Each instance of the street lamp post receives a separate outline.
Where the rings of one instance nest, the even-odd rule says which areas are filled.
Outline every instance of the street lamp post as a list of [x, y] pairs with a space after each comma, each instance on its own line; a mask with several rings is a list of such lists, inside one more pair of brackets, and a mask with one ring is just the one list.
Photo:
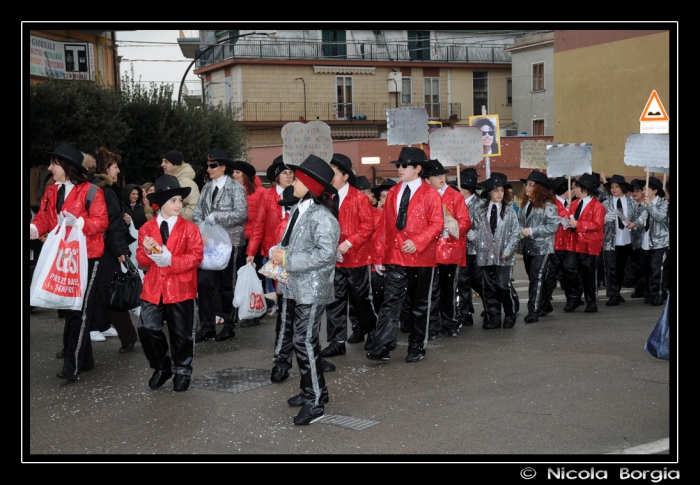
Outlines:
[[295, 80], [301, 80], [303, 84], [304, 102], [304, 120], [307, 121], [308, 121], [307, 116], [307, 112], [306, 93], [305, 80], [301, 77], [298, 78], [295, 78]]
[[180, 85], [178, 97], [178, 103], [180, 103], [184, 84], [187, 75], [190, 70], [197, 60], [206, 52], [213, 47], [232, 40], [242, 37], [258, 34], [267, 35], [267, 36], [276, 34], [277, 32], [275, 29], [270, 31], [253, 31], [224, 39], [213, 44], [209, 45], [197, 53], [192, 61], [186, 70], [184, 74]]

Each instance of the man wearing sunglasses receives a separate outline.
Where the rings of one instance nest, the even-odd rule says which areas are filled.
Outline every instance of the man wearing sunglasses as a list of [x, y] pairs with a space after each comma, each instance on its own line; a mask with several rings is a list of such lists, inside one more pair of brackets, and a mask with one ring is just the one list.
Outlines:
[[[212, 149], [204, 162], [207, 167], [207, 173], [210, 180], [203, 186], [201, 194], [193, 213], [193, 222], [199, 225], [205, 221], [223, 227], [229, 235], [233, 247], [227, 266], [221, 270], [207, 270], [198, 268], [198, 302], [200, 326], [195, 338], [196, 343], [208, 340], [224, 341], [234, 337], [238, 319], [237, 310], [233, 305], [233, 300], [237, 271], [245, 262], [245, 254], [240, 247], [245, 245], [245, 226], [248, 216], [247, 196], [244, 186], [230, 177], [234, 162], [228, 159], [228, 155], [224, 150]], [[222, 330], [216, 335], [215, 307], [217, 292], [220, 296], [224, 322]]]
[[478, 127], [482, 133], [482, 137], [484, 154], [497, 154], [499, 150], [498, 147], [498, 142], [496, 136], [496, 132], [494, 124], [487, 118], [482, 118], [477, 120], [474, 126]]
[[182, 201], [183, 206], [180, 215], [186, 219], [192, 222], [194, 208], [200, 196], [200, 191], [198, 186], [194, 180], [195, 176], [195, 172], [191, 165], [185, 162], [182, 152], [176, 150], [172, 150], [163, 155], [161, 166], [165, 174], [173, 175], [177, 178], [181, 188], [190, 187], [190, 194]]

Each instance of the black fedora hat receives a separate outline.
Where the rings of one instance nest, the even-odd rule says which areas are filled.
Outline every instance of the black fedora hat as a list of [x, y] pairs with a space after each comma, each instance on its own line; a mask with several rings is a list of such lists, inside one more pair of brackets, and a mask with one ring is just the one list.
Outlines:
[[79, 170], [79, 172], [84, 174], [87, 173], [87, 169], [82, 164], [84, 156], [82, 152], [76, 148], [66, 143], [61, 143], [51, 152], [46, 152], [48, 155], [57, 157], [69, 163]]
[[294, 196], [294, 187], [295, 186], [291, 185], [286, 187], [283, 191], [281, 199], [277, 201], [277, 204], [288, 208], [298, 203], [300, 199]]
[[[291, 169], [295, 171], [295, 175], [314, 195], [319, 196], [324, 192], [333, 195], [337, 194], [337, 190], [331, 183], [335, 173], [328, 162], [314, 155], [310, 155], [299, 165], [286, 165]], [[322, 187], [312, 187], [308, 178]]]
[[177, 178], [172, 175], [165, 174], [156, 179], [154, 184], [155, 192], [147, 195], [148, 200], [152, 203], [157, 203], [161, 208], [170, 198], [179, 195], [184, 199], [191, 193], [191, 187], [181, 187]]
[[551, 183], [551, 187], [553, 192], [557, 195], [561, 196], [568, 191], [568, 183], [566, 177], [561, 176], [554, 179]]
[[534, 170], [528, 175], [527, 179], [519, 179], [524, 185], [528, 181], [532, 181], [538, 183], [542, 185], [546, 188], [551, 189], [551, 183], [548, 177], [544, 173]]
[[247, 162], [238, 160], [240, 161], [233, 161], [231, 166], [232, 170], [237, 170], [247, 175], [251, 182], [252, 182], [256, 174], [256, 170], [252, 165]]
[[605, 188], [609, 188], [611, 183], [617, 183], [622, 188], [623, 192], [627, 192], [631, 190], [630, 184], [626, 182], [623, 176], [614, 174], [612, 177], [607, 178], [607, 183], [603, 184]]
[[598, 180], [595, 176], [590, 174], [584, 173], [578, 178], [573, 178], [572, 183], [574, 182], [588, 191], [592, 195], [598, 195], [598, 188], [599, 184]]
[[343, 154], [334, 153], [330, 162], [330, 164], [334, 165], [345, 174], [349, 175], [348, 180], [349, 184], [354, 187], [356, 182], [356, 177], [352, 169], [352, 162], [350, 158]]
[[632, 190], [642, 190], [644, 189], [646, 184], [644, 180], [637, 179], [633, 179], [632, 181], [631, 179], [630, 185]]
[[424, 172], [424, 177], [428, 177], [442, 175], [449, 173], [450, 170], [445, 168], [444, 167], [439, 160], [435, 159], [436, 160], [429, 160], [430, 164]]
[[657, 195], [661, 198], [665, 197], [665, 191], [664, 191], [662, 182], [657, 178], [655, 177], [649, 177], [648, 182], [649, 187], [657, 190]]
[[421, 165], [425, 169], [429, 168], [430, 163], [425, 153], [422, 149], [413, 147], [403, 147], [400, 152], [398, 159], [389, 163], [399, 165], [404, 164]]
[[507, 179], [505, 175], [501, 173], [496, 172], [492, 172], [490, 177], [483, 183], [484, 187], [480, 197], [486, 199], [490, 197], [490, 191], [498, 187], [504, 187], [504, 190], [507, 183]]
[[385, 190], [389, 190], [393, 186], [397, 185], [397, 182], [390, 178], [386, 178], [381, 184], [375, 186], [371, 189], [377, 199], [380, 199], [381, 192]]
[[468, 190], [472, 192], [476, 192], [477, 188], [477, 178], [478, 178], [476, 170], [472, 168], [468, 168], [460, 171], [460, 187], [464, 189]]
[[371, 189], [371, 186], [366, 176], [362, 175], [356, 177], [356, 180], [354, 186], [356, 189], [361, 191], [364, 190]]
[[279, 174], [283, 171], [289, 169], [283, 162], [283, 156], [281, 155], [274, 159], [271, 165], [267, 168], [266, 173], [267, 178], [270, 182], [274, 182]]
[[234, 162], [230, 160], [228, 154], [225, 150], [219, 149], [210, 149], [208, 155], [207, 159], [202, 162], [205, 164], [210, 161], [214, 161], [219, 162], [224, 164], [228, 167], [231, 168]]

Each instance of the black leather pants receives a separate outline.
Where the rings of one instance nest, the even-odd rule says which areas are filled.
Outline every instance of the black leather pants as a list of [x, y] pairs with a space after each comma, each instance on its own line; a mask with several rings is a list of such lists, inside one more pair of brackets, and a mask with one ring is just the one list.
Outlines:
[[433, 296], [431, 301], [430, 320], [430, 333], [438, 333], [444, 330], [458, 330], [459, 324], [457, 317], [457, 288], [459, 273], [467, 268], [461, 268], [455, 264], [438, 264], [436, 276], [433, 287]]
[[357, 315], [359, 328], [363, 336], [376, 328], [376, 317], [371, 299], [370, 276], [371, 271], [369, 265], [355, 268], [336, 268], [334, 278], [335, 301], [326, 305], [327, 342], [339, 342], [347, 340], [348, 314], [348, 301], [349, 299]]
[[620, 296], [620, 292], [624, 278], [626, 264], [631, 254], [632, 248], [631, 244], [616, 247], [614, 251], [603, 251], [604, 264], [606, 275], [606, 295], [609, 297]]
[[467, 266], [459, 268], [458, 281], [459, 309], [460, 316], [464, 316], [474, 313], [474, 307], [472, 301], [472, 293], [475, 292], [479, 294], [483, 301], [483, 295], [482, 272], [481, 267], [476, 264], [476, 255], [467, 255]]
[[275, 334], [274, 365], [287, 370], [291, 369], [292, 365], [292, 358], [294, 347], [293, 343], [295, 307], [295, 300], [289, 300], [278, 295], [278, 303], [279, 309], [277, 316]]
[[661, 301], [660, 299], [666, 298], [668, 285], [668, 248], [642, 250], [642, 255], [643, 269], [649, 297], [656, 299], [657, 304]]
[[528, 313], [537, 313], [546, 302], [550, 301], [548, 293], [546, 289], [546, 279], [549, 266], [550, 254], [545, 255], [523, 255], [523, 261], [529, 278], [528, 299]]
[[513, 271], [513, 266], [482, 266], [483, 286], [483, 295], [488, 320], [494, 322], [501, 322], [501, 305], [506, 318], [513, 315], [519, 310], [518, 298], [511, 283]]
[[563, 262], [565, 251], [560, 250], [556, 250], [550, 255], [549, 262], [549, 266], [547, 270], [546, 283], [547, 301], [551, 302], [553, 293], [557, 285], [557, 281], [564, 282], [563, 286], [563, 290], [567, 299], [567, 300], [574, 297], [565, 281], [563, 267]]
[[323, 402], [328, 394], [321, 365], [319, 332], [322, 318], [326, 305], [312, 304], [294, 304], [293, 343], [301, 376], [300, 383], [300, 393], [306, 403], [316, 406], [323, 406]]
[[237, 277], [237, 271], [240, 267], [240, 254], [246, 255], [239, 247], [234, 246], [227, 266], [222, 270], [208, 270], [198, 269], [198, 305], [200, 328], [206, 328], [215, 329], [217, 291], [221, 300], [222, 317], [226, 326], [235, 328], [238, 322], [237, 309], [233, 305], [234, 290]]
[[[149, 362], [151, 368], [188, 376], [192, 374], [192, 366], [194, 354], [194, 344], [196, 329], [196, 323], [194, 317], [194, 299], [170, 304], [163, 304], [162, 299], [158, 306], [143, 300], [137, 327], [138, 333], [144, 353]], [[163, 330], [163, 321], [167, 321], [169, 343]]]
[[597, 276], [598, 258], [596, 255], [566, 251], [563, 262], [566, 281], [568, 286], [571, 290], [572, 300], [580, 302], [583, 294], [586, 303], [597, 302], [598, 274]]

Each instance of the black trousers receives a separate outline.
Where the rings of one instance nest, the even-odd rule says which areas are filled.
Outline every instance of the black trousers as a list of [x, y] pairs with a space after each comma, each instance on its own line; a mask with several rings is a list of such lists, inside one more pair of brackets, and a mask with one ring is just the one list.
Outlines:
[[460, 318], [474, 313], [474, 307], [472, 301], [472, 295], [473, 291], [479, 294], [483, 301], [483, 291], [482, 272], [481, 267], [476, 264], [476, 255], [467, 255], [467, 266], [459, 268], [458, 281], [458, 286], [459, 308]]
[[459, 273], [467, 268], [461, 268], [456, 264], [438, 264], [436, 276], [433, 286], [433, 295], [431, 300], [430, 319], [430, 333], [438, 333], [444, 330], [459, 330], [459, 325], [457, 311], [457, 290]]
[[210, 270], [198, 269], [198, 306], [200, 327], [214, 329], [216, 325], [216, 310], [217, 292], [221, 300], [221, 308], [225, 326], [235, 328], [238, 322], [238, 311], [233, 305], [234, 290], [236, 282], [238, 269], [245, 263], [245, 251], [234, 245], [227, 267], [222, 270]]
[[596, 255], [566, 251], [563, 262], [566, 282], [571, 291], [571, 298], [575, 301], [581, 301], [583, 295], [587, 304], [592, 302], [597, 303], [598, 274], [597, 276], [598, 263]]
[[630, 262], [632, 277], [632, 287], [634, 288], [634, 292], [638, 295], [648, 296], [648, 290], [644, 274], [642, 256], [643, 251], [640, 247], [636, 249], [632, 249], [630, 257]]
[[667, 297], [669, 264], [668, 255], [668, 248], [642, 250], [642, 262], [645, 279], [647, 287], [648, 296], [652, 298], [656, 304], [659, 304]]
[[528, 313], [536, 313], [549, 301], [549, 295], [546, 285], [546, 279], [549, 268], [550, 254], [544, 255], [523, 255], [523, 262], [529, 279], [528, 298]]
[[611, 297], [616, 296], [620, 296], [620, 292], [624, 278], [626, 265], [632, 251], [631, 243], [626, 245], [616, 246], [614, 251], [603, 251], [604, 262], [606, 275], [606, 296]]
[[92, 370], [95, 365], [92, 350], [91, 340], [89, 335], [90, 327], [93, 317], [93, 303], [97, 296], [94, 283], [99, 265], [99, 258], [88, 259], [88, 280], [81, 310], [65, 310], [63, 337], [64, 360], [62, 374], [78, 376], [82, 370]]
[[547, 301], [551, 303], [553, 293], [556, 288], [557, 281], [563, 282], [563, 290], [567, 300], [571, 299], [575, 297], [565, 279], [563, 268], [563, 261], [566, 251], [559, 250], [555, 250], [554, 253], [550, 254], [549, 263], [545, 280], [546, 282]]
[[326, 305], [327, 342], [342, 342], [347, 340], [348, 314], [348, 299], [352, 304], [353, 308], [357, 315], [360, 332], [365, 335], [376, 328], [376, 316], [372, 303], [371, 280], [370, 275], [371, 271], [369, 265], [355, 268], [335, 268], [334, 283], [335, 301]]
[[137, 341], [137, 333], [132, 323], [129, 311], [115, 311], [110, 309], [108, 305], [109, 297], [109, 286], [101, 286], [97, 288], [97, 294], [98, 298], [95, 298], [95, 305], [98, 307], [94, 309], [94, 315], [104, 315], [108, 321], [112, 323], [119, 336], [122, 346], [133, 344]]
[[[144, 353], [149, 362], [151, 368], [183, 375], [191, 376], [194, 353], [194, 344], [196, 329], [196, 323], [194, 317], [194, 299], [171, 304], [163, 304], [162, 299], [158, 306], [143, 300], [137, 327], [138, 333]], [[167, 321], [169, 343], [163, 330], [163, 321]]]
[[274, 365], [287, 370], [291, 369], [292, 365], [292, 358], [294, 347], [293, 340], [294, 330], [295, 300], [290, 300], [278, 295], [278, 302], [279, 310], [277, 314], [276, 328], [275, 331]]
[[506, 318], [511, 317], [518, 311], [519, 307], [518, 297], [514, 290], [511, 282], [514, 266], [493, 266], [482, 266], [483, 288], [483, 297], [488, 321], [493, 322], [501, 322], [501, 305]]
[[[384, 279], [383, 274], [380, 274], [375, 271], [371, 271], [370, 281], [372, 305], [375, 315], [378, 315], [384, 298]], [[350, 301], [348, 301], [349, 310], [348, 311], [348, 316], [352, 326], [352, 331], [360, 332], [360, 328], [356, 310]]]
[[315, 304], [299, 304], [294, 302], [293, 344], [301, 377], [300, 382], [300, 393], [306, 403], [315, 406], [324, 406], [323, 402], [328, 395], [321, 363], [319, 333], [325, 305]]
[[396, 265], [387, 265], [384, 277], [384, 301], [377, 319], [374, 348], [384, 348], [391, 350], [395, 348], [399, 329], [401, 311], [406, 297], [410, 298], [411, 308], [411, 319], [412, 327], [408, 338], [409, 350], [419, 350], [424, 352], [428, 340], [429, 318], [429, 313], [431, 305], [433, 281], [436, 276], [436, 268], [426, 267], [407, 267]]

